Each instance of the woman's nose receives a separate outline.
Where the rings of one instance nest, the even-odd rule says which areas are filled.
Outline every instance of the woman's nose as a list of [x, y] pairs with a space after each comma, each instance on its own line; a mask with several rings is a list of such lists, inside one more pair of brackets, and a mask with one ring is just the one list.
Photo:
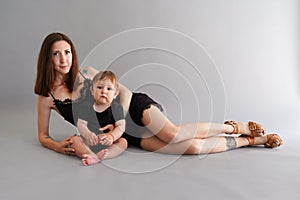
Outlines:
[[63, 63], [65, 62], [66, 58], [67, 57], [63, 54], [61, 54], [60, 58], [60, 62]]

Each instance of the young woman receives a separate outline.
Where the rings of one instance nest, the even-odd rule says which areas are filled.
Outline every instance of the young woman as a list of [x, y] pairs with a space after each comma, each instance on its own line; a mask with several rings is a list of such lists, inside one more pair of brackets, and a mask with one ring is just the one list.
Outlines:
[[[129, 144], [137, 146], [145, 150], [171, 154], [200, 154], [221, 152], [245, 146], [262, 145], [272, 148], [280, 146], [282, 142], [281, 138], [276, 134], [271, 134], [265, 135], [261, 125], [253, 122], [248, 123], [231, 121], [224, 124], [209, 123], [202, 123], [186, 124], [178, 126], [173, 124], [162, 112], [160, 105], [145, 94], [131, 92], [127, 88], [120, 84], [120, 103], [127, 113], [126, 118], [126, 134], [123, 135], [127, 140]], [[77, 118], [78, 111], [75, 105], [80, 103], [80, 98], [83, 94], [83, 89], [98, 71], [89, 67], [83, 69], [79, 71], [77, 56], [73, 43], [67, 36], [61, 33], [50, 33], [44, 40], [42, 44], [38, 59], [37, 70], [37, 76], [34, 90], [38, 97], [37, 105], [38, 113], [38, 137], [41, 144], [45, 147], [64, 154], [77, 155], [81, 157], [86, 151], [82, 144], [81, 138], [75, 135], [59, 141], [52, 139], [49, 132], [49, 122], [52, 110], [56, 111], [63, 116], [65, 120], [75, 125]], [[218, 135], [222, 133], [239, 134], [244, 137], [222, 136]], [[102, 129], [110, 128], [108, 126]]]

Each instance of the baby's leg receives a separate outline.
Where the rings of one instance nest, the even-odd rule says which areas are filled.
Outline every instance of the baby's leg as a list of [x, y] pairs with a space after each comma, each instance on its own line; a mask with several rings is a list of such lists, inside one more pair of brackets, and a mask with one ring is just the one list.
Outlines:
[[84, 154], [82, 159], [82, 163], [86, 166], [92, 165], [97, 163], [105, 159], [116, 157], [125, 151], [127, 147], [127, 143], [126, 139], [122, 138], [121, 138], [117, 140], [114, 143], [106, 149], [104, 149], [100, 151], [96, 154], [92, 153], [88, 154]]
[[72, 136], [71, 140], [72, 142], [71, 149], [72, 147], [75, 151], [75, 153], [78, 157], [83, 158], [83, 155], [86, 154], [91, 154], [93, 153], [88, 146], [84, 143], [83, 139], [79, 136], [75, 136], [77, 135], [73, 136]]
[[107, 148], [108, 152], [106, 158], [106, 159], [116, 157], [118, 156], [126, 150], [127, 146], [127, 140], [123, 138], [119, 138], [119, 139], [115, 141], [112, 145]]

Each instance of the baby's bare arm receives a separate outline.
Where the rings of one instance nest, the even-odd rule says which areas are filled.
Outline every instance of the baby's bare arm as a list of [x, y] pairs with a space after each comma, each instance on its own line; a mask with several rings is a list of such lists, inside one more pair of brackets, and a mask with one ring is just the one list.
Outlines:
[[125, 131], [125, 119], [123, 119], [116, 122], [114, 127], [110, 132], [105, 134], [101, 134], [98, 136], [101, 144], [104, 145], [109, 145], [113, 144], [113, 142], [119, 139]]
[[98, 138], [95, 133], [94, 133], [88, 129], [88, 125], [87, 127], [88, 122], [79, 118], [77, 124], [77, 128], [79, 132], [85, 139], [85, 140], [89, 146], [93, 146], [97, 144], [98, 144]]

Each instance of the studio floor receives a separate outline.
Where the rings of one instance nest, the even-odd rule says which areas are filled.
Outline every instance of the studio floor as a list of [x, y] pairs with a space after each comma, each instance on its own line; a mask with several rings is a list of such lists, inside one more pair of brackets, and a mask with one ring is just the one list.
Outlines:
[[[130, 148], [118, 158], [88, 167], [83, 166], [78, 158], [59, 154], [42, 147], [37, 140], [36, 121], [36, 114], [34, 109], [15, 109], [3, 108], [1, 116], [0, 155], [1, 160], [0, 181], [0, 200], [37, 199], [49, 200], [58, 199], [128, 199], [132, 200], [169, 199], [175, 200], [186, 199], [300, 199], [299, 187], [300, 183], [300, 155], [299, 134], [300, 130], [299, 123], [300, 109], [280, 113], [280, 117], [275, 118], [275, 122], [266, 116], [262, 117], [269, 127], [275, 127], [284, 140], [284, 145], [277, 149], [267, 149], [260, 147], [241, 148], [223, 153], [195, 156], [187, 155], [183, 156], [173, 155], [165, 155], [146, 152], [138, 149]], [[55, 137], [59, 139], [72, 134], [75, 128], [66, 126], [59, 117], [53, 116], [51, 130], [56, 133]]]

